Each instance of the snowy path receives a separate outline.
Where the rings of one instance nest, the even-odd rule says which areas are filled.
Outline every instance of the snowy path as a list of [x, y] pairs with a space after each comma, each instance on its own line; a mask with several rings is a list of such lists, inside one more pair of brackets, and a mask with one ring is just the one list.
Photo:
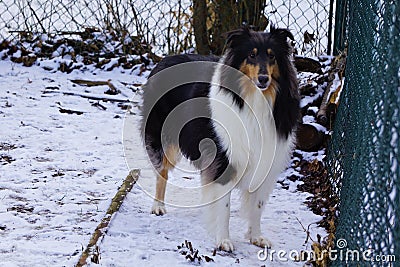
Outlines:
[[[50, 73], [38, 67], [25, 68], [7, 61], [0, 61], [0, 266], [74, 266], [100, 220], [103, 216], [112, 198], [128, 172], [123, 149], [122, 136], [125, 111], [116, 103], [97, 101], [57, 92], [67, 92], [86, 93], [92, 96], [103, 96], [108, 86], [85, 87], [72, 84], [71, 79], [107, 80], [112, 78], [112, 82], [122, 93], [114, 97], [125, 99], [138, 96], [124, 84], [144, 83], [145, 78], [129, 73], [121, 73], [120, 69], [110, 72], [92, 70], [84, 72], [60, 73]], [[129, 162], [133, 167], [142, 169], [139, 183], [127, 197], [119, 213], [113, 218], [109, 231], [100, 245], [100, 266], [190, 266], [184, 256], [177, 251], [177, 246], [187, 240], [191, 241], [195, 249], [199, 249], [199, 253], [213, 258], [215, 262], [202, 263], [206, 266], [302, 266], [302, 263], [275, 261], [261, 261], [257, 259], [258, 248], [251, 245], [244, 239], [245, 224], [238, 216], [238, 196], [234, 195], [232, 203], [231, 235], [236, 248], [235, 254], [218, 253], [213, 257], [213, 242], [202, 227], [201, 210], [168, 207], [168, 214], [160, 218], [149, 214], [152, 199], [139, 188], [141, 182], [153, 181], [153, 176], [137, 134], [132, 133], [133, 138], [131, 145], [137, 157]], [[262, 226], [266, 236], [273, 242], [274, 250], [293, 250], [310, 249], [310, 242], [305, 246], [306, 235], [296, 218], [306, 227], [320, 218], [307, 209], [303, 202], [308, 194], [296, 192], [294, 183], [287, 191], [278, 184], [263, 215]], [[60, 113], [60, 108], [81, 111], [83, 115]], [[133, 105], [130, 115], [133, 121], [138, 121], [137, 108]], [[314, 236], [324, 231], [312, 224], [310, 231]], [[172, 182], [182, 183], [178, 170], [173, 175]]]

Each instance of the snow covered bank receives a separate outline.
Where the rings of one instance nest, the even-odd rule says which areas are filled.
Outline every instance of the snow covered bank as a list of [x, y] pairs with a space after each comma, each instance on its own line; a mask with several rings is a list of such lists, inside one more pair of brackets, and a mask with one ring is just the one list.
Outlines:
[[[140, 100], [138, 85], [145, 82], [148, 71], [139, 76], [138, 72], [116, 68], [109, 72], [97, 69], [89, 69], [83, 72], [75, 70], [68, 74], [59, 72], [51, 73], [36, 66], [27, 68], [9, 61], [0, 61], [0, 200], [0, 266], [74, 266], [100, 220], [104, 215], [112, 198], [129, 171], [125, 161], [122, 140], [123, 125], [125, 114], [137, 123]], [[177, 247], [187, 240], [191, 242], [200, 255], [208, 255], [215, 262], [202, 262], [206, 266], [303, 266], [303, 262], [280, 261], [275, 254], [274, 262], [258, 260], [257, 254], [260, 249], [248, 243], [244, 238], [245, 224], [238, 216], [238, 196], [234, 194], [232, 205], [231, 236], [237, 251], [232, 254], [218, 252], [213, 256], [213, 241], [202, 228], [201, 209], [185, 209], [169, 207], [167, 215], [162, 217], [150, 215], [152, 199], [140, 189], [140, 181], [127, 197], [119, 213], [114, 217], [108, 232], [99, 247], [101, 266], [189, 266], [188, 261]], [[303, 228], [311, 225], [309, 230], [314, 236], [325, 231], [314, 224], [322, 218], [315, 215], [303, 204], [308, 194], [296, 191], [297, 182], [292, 182], [282, 177], [288, 187], [277, 184], [262, 219], [262, 228], [276, 251], [311, 250], [311, 244]], [[153, 179], [153, 173], [144, 153], [138, 135], [132, 135], [138, 137], [131, 141], [137, 155], [135, 168], [141, 168], [141, 179]], [[122, 92], [116, 96], [105, 95], [108, 85], [88, 87], [71, 83], [73, 79], [110, 81]], [[124, 100], [130, 98], [130, 102], [94, 100], [97, 97]], [[181, 182], [181, 172], [173, 172], [171, 181]], [[195, 173], [188, 182], [198, 181]], [[297, 172], [290, 168], [285, 174]], [[71, 114], [61, 110], [78, 111]], [[91, 262], [90, 266], [100, 266]]]

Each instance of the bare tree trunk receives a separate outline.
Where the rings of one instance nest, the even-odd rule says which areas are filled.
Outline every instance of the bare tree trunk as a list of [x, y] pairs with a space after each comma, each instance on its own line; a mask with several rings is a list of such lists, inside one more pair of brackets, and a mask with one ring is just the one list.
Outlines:
[[207, 5], [206, 0], [193, 0], [193, 27], [196, 45], [197, 53], [204, 55], [210, 54], [210, 50], [209, 41], [207, 30]]
[[225, 43], [225, 39], [223, 36], [223, 34], [239, 27], [240, 25], [238, 18], [237, 6], [236, 5], [235, 0], [214, 0], [214, 9], [213, 11], [215, 15], [215, 20], [212, 27], [211, 32], [211, 49], [212, 53], [218, 55], [222, 54]]
[[255, 30], [260, 31], [265, 30], [268, 24], [268, 20], [265, 16], [263, 11], [266, 5], [266, 0], [241, 0], [243, 1], [239, 1], [240, 5], [240, 14], [239, 14], [241, 23], [246, 23], [251, 26], [253, 26]]
[[195, 39], [198, 53], [201, 54], [207, 54], [211, 53], [217, 55], [221, 55], [223, 51], [225, 43], [225, 39], [223, 35], [225, 33], [238, 28], [244, 23], [253, 27], [257, 30], [263, 30], [268, 26], [268, 21], [264, 14], [264, 9], [266, 5], [266, 0], [193, 0], [194, 11], [193, 12], [193, 23]]

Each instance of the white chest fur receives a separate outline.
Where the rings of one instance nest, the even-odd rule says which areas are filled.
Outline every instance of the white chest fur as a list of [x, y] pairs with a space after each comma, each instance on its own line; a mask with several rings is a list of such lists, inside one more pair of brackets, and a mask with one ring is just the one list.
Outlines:
[[[278, 175], [287, 165], [292, 147], [294, 138], [292, 134], [286, 139], [281, 138], [277, 134], [271, 106], [270, 102], [258, 89], [253, 93], [246, 96], [244, 105], [241, 109], [234, 101], [231, 94], [225, 90], [221, 90], [219, 86], [213, 85], [210, 90], [210, 105], [214, 128], [223, 148], [227, 151], [229, 160], [235, 169], [237, 173], [235, 181], [242, 190], [247, 190], [250, 192], [254, 192], [262, 186], [266, 190], [268, 195], [272, 191]], [[218, 84], [216, 81], [219, 73], [217, 71], [213, 78], [214, 84]]]

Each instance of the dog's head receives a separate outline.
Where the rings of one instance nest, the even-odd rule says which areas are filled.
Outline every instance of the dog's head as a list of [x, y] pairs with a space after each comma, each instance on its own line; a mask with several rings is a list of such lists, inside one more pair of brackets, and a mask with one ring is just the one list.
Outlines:
[[255, 32], [246, 27], [226, 33], [227, 40], [226, 44], [225, 63], [239, 70], [248, 76], [253, 83], [262, 91], [267, 91], [270, 86], [277, 83], [285, 67], [291, 64], [289, 57], [291, 49], [286, 38], [295, 39], [288, 29], [282, 29], [271, 26], [270, 32]]

